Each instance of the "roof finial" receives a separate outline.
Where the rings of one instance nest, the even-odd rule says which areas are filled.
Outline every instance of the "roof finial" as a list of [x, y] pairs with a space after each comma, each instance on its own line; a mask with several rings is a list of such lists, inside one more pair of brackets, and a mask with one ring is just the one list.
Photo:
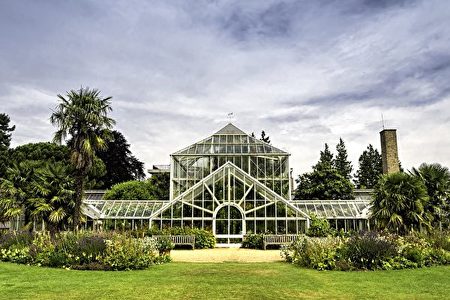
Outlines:
[[231, 112], [227, 114], [227, 117], [229, 121], [230, 124], [231, 122], [234, 118], [234, 114], [235, 113]]

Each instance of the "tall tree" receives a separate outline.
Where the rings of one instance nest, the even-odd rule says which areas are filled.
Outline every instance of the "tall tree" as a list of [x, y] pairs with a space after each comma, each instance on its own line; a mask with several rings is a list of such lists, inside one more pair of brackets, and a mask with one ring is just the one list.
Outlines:
[[312, 167], [315, 169], [332, 169], [334, 166], [334, 160], [333, 155], [329, 149], [329, 147], [327, 143], [325, 143], [325, 146], [323, 151], [320, 151], [320, 156], [319, 160], [315, 166]]
[[30, 143], [18, 146], [12, 149], [10, 149], [10, 153], [9, 157], [12, 162], [18, 163], [25, 160], [40, 161], [51, 163], [62, 162], [68, 162], [70, 158], [70, 155], [68, 147], [64, 145], [58, 145], [54, 143], [46, 142], [39, 142], [37, 143]]
[[102, 98], [99, 91], [95, 89], [81, 88], [78, 90], [71, 90], [66, 96], [58, 95], [59, 103], [52, 115], [50, 119], [52, 124], [58, 128], [54, 136], [54, 141], [60, 144], [69, 138], [71, 139], [71, 143], [69, 144], [71, 161], [75, 169], [75, 200], [73, 220], [73, 227], [76, 231], [80, 223], [82, 199], [85, 186], [86, 178], [93, 164], [95, 155], [98, 151], [106, 148], [106, 142], [109, 138], [109, 131], [116, 122], [107, 115], [112, 109], [110, 105], [110, 101], [111, 97]]
[[5, 175], [8, 162], [8, 154], [7, 150], [9, 149], [11, 138], [11, 132], [15, 130], [15, 126], [10, 127], [9, 122], [10, 124], [10, 119], [8, 115], [4, 113], [0, 113], [0, 178], [3, 178]]
[[[30, 143], [18, 146], [15, 148], [9, 150], [9, 166], [15, 163], [17, 164], [26, 161], [39, 162], [38, 165], [42, 165], [53, 164], [61, 162], [67, 165], [71, 165], [70, 160], [70, 152], [68, 147], [64, 145], [58, 145], [54, 143], [46, 142], [39, 142], [37, 143]], [[93, 166], [89, 172], [88, 177], [88, 181], [86, 185], [87, 188], [100, 188], [101, 178], [106, 172], [106, 168], [102, 160], [97, 157], [94, 158]], [[70, 167], [69, 172], [73, 169]]]
[[300, 175], [296, 182], [299, 184], [294, 192], [295, 199], [353, 199], [353, 184], [346, 178], [340, 174], [334, 166], [333, 154], [331, 153], [327, 144], [325, 144], [324, 150], [320, 152], [320, 157], [312, 172]]
[[4, 151], [8, 150], [10, 145], [11, 139], [11, 132], [15, 130], [15, 126], [9, 127], [10, 119], [8, 115], [4, 113], [0, 113], [0, 151]]
[[339, 174], [346, 178], [350, 180], [352, 176], [351, 177], [351, 173], [353, 168], [350, 161], [348, 161], [348, 156], [344, 141], [340, 138], [339, 142], [336, 147], [337, 154], [336, 157], [334, 161], [334, 165]]
[[122, 182], [134, 180], [141, 180], [145, 178], [144, 168], [144, 164], [131, 154], [130, 147], [122, 133], [116, 131], [112, 131], [112, 138], [107, 143], [107, 149], [97, 153], [97, 155], [104, 163], [106, 167], [106, 174], [100, 179], [103, 183], [101, 187], [107, 189], [116, 184]]
[[357, 188], [374, 188], [382, 174], [382, 159], [380, 154], [370, 143], [366, 150], [362, 154], [359, 159], [359, 168], [355, 175], [355, 181]]
[[150, 177], [149, 181], [153, 188], [153, 192], [155, 199], [163, 200], [171, 198], [170, 197], [170, 174], [168, 173], [163, 173], [159, 174], [154, 174]]

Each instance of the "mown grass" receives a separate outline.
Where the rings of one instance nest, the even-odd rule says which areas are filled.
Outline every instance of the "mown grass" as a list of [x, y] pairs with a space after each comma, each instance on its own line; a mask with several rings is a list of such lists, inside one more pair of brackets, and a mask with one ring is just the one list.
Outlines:
[[230, 299], [278, 299], [321, 298], [344, 299], [379, 298], [424, 299], [431, 298], [444, 299], [449, 297], [450, 277], [450, 266], [396, 271], [354, 272], [329, 271], [325, 272], [303, 269], [284, 263], [173, 263], [156, 266], [144, 271], [113, 272], [91, 271], [80, 271], [44, 268], [6, 263], [0, 263], [0, 299]]

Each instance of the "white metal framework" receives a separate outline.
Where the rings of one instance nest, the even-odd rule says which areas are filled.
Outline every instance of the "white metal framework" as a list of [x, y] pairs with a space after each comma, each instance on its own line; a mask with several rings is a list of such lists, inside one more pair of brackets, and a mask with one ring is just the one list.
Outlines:
[[369, 202], [365, 193], [358, 196], [358, 200], [312, 200], [292, 201], [289, 171], [289, 153], [248, 135], [233, 125], [229, 124], [212, 136], [172, 154], [170, 169], [170, 200], [101, 200], [101, 192], [86, 193], [84, 213], [92, 219], [103, 220], [107, 224], [113, 220], [127, 220], [129, 226], [156, 226], [160, 228], [178, 226], [183, 226], [211, 229], [219, 240], [224, 239], [228, 242], [239, 239], [249, 232], [257, 233], [270, 232], [276, 234], [294, 234], [303, 233], [309, 225], [309, 219], [312, 214], [331, 220], [336, 228], [357, 229], [368, 226], [367, 217]]

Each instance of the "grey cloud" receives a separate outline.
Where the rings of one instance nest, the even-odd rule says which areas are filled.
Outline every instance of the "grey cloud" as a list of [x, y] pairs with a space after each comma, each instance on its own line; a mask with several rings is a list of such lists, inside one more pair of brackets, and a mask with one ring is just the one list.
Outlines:
[[[443, 113], [449, 97], [450, 53], [450, 10], [447, 1], [192, 1], [83, 1], [22, 1], [0, 2], [0, 110], [11, 114], [13, 120], [18, 126], [13, 138], [15, 144], [50, 138], [53, 130], [47, 120], [57, 100], [55, 95], [83, 85], [98, 88], [107, 96], [113, 96], [113, 115], [136, 155], [147, 163], [167, 162], [169, 153], [209, 135], [226, 122], [226, 113], [233, 111], [237, 117], [237, 125], [251, 131], [267, 130], [276, 146], [292, 149], [293, 166], [299, 170], [314, 163], [304, 159], [317, 156], [316, 150], [308, 147], [335, 140], [340, 135], [362, 145], [355, 148], [364, 148], [368, 140], [377, 135], [380, 112], [385, 111], [402, 126], [412, 126], [401, 116], [412, 113], [422, 123], [439, 126], [450, 125], [445, 117], [434, 118], [423, 112], [433, 106], [441, 108], [435, 114]], [[418, 162], [412, 152], [404, 165]], [[436, 157], [442, 161], [450, 163], [446, 157]], [[435, 147], [450, 147], [447, 142]], [[413, 131], [417, 128], [402, 128]]]

